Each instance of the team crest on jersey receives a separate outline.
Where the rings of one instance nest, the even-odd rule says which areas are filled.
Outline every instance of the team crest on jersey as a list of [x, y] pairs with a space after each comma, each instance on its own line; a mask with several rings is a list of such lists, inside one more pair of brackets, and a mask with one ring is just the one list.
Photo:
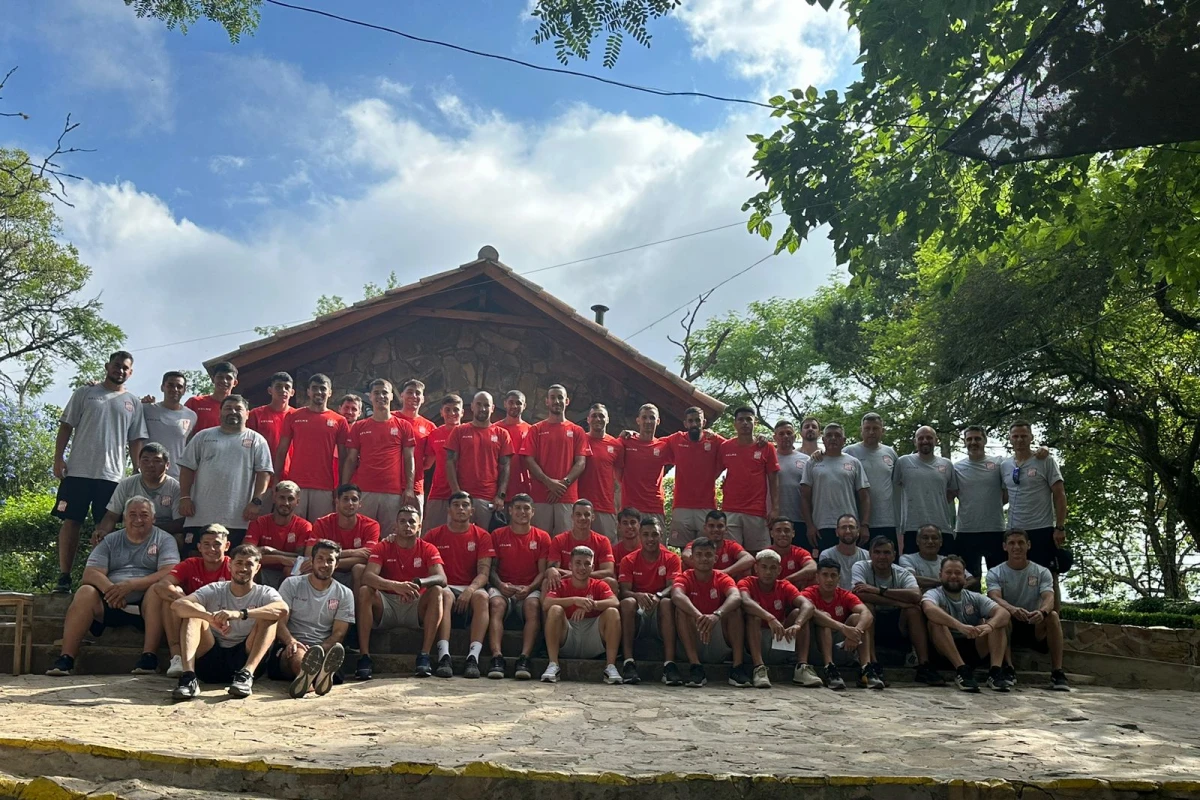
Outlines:
[[490, 437], [492, 443], [498, 443], [498, 435], [494, 434]]
[[181, 419], [179, 422], [179, 426], [182, 431], [186, 433], [190, 428], [191, 424], [191, 420], [185, 419]]
[[537, 542], [535, 541], [530, 541], [529, 544], [529, 549], [532, 550], [537, 550]]
[[788, 561], [787, 564], [787, 569], [790, 571], [794, 571], [796, 567], [796, 565], [794, 561]]
[[839, 605], [834, 608], [834, 615], [839, 617], [844, 615], [844, 606]]
[[296, 536], [295, 532], [289, 532], [286, 541], [290, 544], [295, 542]]
[[158, 552], [158, 546], [155, 544], [151, 544], [147, 549], [147, 554], [150, 556], [156, 556]]
[[249, 437], [244, 437], [241, 442], [242, 446], [249, 449], [253, 446], [253, 439]]
[[615, 447], [611, 445], [607, 445], [607, 450], [609, 454], [615, 454]]
[[164, 495], [159, 497], [159, 503], [165, 506], [169, 506], [173, 504], [173, 498], [169, 496]]
[[398, 436], [399, 432], [398, 433], [398, 428], [393, 427], [389, 429], [389, 432], [391, 436]]
[[946, 471], [946, 466], [943, 464], [938, 464], [937, 467], [937, 471], [944, 474]]
[[707, 451], [711, 451], [712, 447], [712, 446], [711, 442], [705, 442], [704, 445], [704, 450]]
[[1035, 468], [1030, 468], [1028, 471], [1028, 475], [1031, 477], [1035, 477], [1037, 474], [1037, 469]]
[[795, 467], [803, 467], [807, 460], [806, 458], [798, 457], [794, 461]]
[[467, 550], [470, 551], [474, 551], [476, 548], [476, 543], [472, 541], [473, 542], [468, 542], [467, 546]]
[[1027, 579], [1027, 585], [1031, 587], [1036, 587], [1038, 584], [1038, 579], [1036, 575], [1030, 575]]
[[356, 537], [353, 541], [354, 548], [361, 548], [362, 544], [362, 540], [361, 537]]
[[757, 460], [761, 460], [762, 456], [761, 451], [757, 450], [753, 453], [753, 458]]
[[569, 438], [574, 438], [574, 431], [572, 430], [567, 430], [566, 433], [566, 437]]
[[976, 615], [976, 608], [974, 604], [967, 603], [969, 604], [964, 605], [964, 615], [967, 616]]
[[337, 598], [330, 598], [328, 601], [328, 608], [333, 611], [336, 611], [339, 607], [341, 601]]
[[422, 566], [423, 561], [421, 557], [416, 557], [413, 561], [413, 567], [416, 568]]
[[331, 419], [327, 420], [327, 427], [336, 427], [336, 421]]
[[664, 566], [659, 566], [657, 571], [659, 576], [665, 576], [666, 572], [666, 567]]
[[893, 459], [889, 456], [884, 456], [882, 460], [885, 466], [889, 468], [893, 466]]
[[783, 606], [782, 600], [776, 599], [774, 602], [774, 608], [778, 610], [782, 610]]
[[125, 409], [129, 412], [133, 412], [135, 407], [133, 401], [127, 398], [124, 402]]
[[850, 472], [854, 470], [854, 465], [850, 463], [846, 463], [842, 465], [844, 471]]
[[995, 471], [996, 467], [995, 463], [987, 460], [985, 469], [989, 471]]
[[718, 599], [719, 593], [715, 587], [710, 590], [710, 599]]
[[654, 448], [653, 451], [653, 456], [655, 457], [659, 457], [661, 453], [661, 448]]

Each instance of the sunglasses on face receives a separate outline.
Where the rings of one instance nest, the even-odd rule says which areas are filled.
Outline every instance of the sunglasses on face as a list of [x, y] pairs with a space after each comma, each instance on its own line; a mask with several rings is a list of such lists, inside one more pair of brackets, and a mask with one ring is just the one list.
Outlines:
[[1020, 479], [1021, 467], [1015, 467], [1012, 472], [1012, 477], [1013, 483], [1019, 485]]

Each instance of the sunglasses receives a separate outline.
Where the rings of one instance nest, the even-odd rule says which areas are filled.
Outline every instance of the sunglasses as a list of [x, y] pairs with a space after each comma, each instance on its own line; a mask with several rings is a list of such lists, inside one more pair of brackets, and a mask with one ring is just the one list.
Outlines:
[[1021, 467], [1015, 467], [1012, 472], [1012, 477], [1013, 483], [1019, 485], [1020, 481]]

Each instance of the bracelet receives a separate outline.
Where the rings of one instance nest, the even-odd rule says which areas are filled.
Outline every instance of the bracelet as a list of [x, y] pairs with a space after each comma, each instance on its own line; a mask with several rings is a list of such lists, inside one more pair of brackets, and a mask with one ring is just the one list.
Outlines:
[[191, 496], [182, 496], [182, 495], [178, 497], [179, 500], [190, 499], [191, 499]]

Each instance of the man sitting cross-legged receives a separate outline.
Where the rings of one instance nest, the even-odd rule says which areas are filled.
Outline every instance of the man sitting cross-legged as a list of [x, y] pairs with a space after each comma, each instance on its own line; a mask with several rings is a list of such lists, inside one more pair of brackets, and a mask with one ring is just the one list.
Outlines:
[[505, 620], [511, 614], [522, 623], [522, 649], [516, 662], [514, 676], [519, 680], [529, 680], [532, 676], [530, 658], [541, 623], [541, 588], [548, 564], [551, 541], [548, 532], [532, 527], [533, 503], [531, 495], [520, 493], [511, 498], [509, 506], [510, 524], [493, 531], [491, 535], [496, 554], [491, 567], [491, 586], [489, 590], [489, 641], [492, 657], [488, 678], [501, 679], [505, 673], [505, 660], [502, 654], [502, 643]]
[[172, 696], [177, 700], [193, 699], [200, 696], [199, 683], [230, 683], [228, 693], [236, 697], [249, 697], [252, 692], [253, 680], [265, 669], [265, 659], [275, 638], [277, 623], [289, 610], [275, 588], [255, 583], [254, 579], [261, 566], [261, 551], [251, 545], [239, 545], [230, 555], [231, 580], [207, 584], [191, 594], [174, 602], [173, 610], [181, 620], [180, 645], [184, 671]]
[[683, 679], [675, 662], [676, 641], [673, 604], [670, 597], [675, 578], [682, 570], [680, 557], [662, 545], [662, 527], [657, 517], [648, 516], [641, 519], [639, 529], [640, 549], [625, 556], [619, 564], [620, 606], [624, 659], [622, 678], [624, 683], [638, 684], [640, 679], [634, 658], [634, 638], [644, 632], [662, 640], [665, 657], [662, 681], [669, 686], [682, 685]]
[[841, 563], [838, 559], [822, 556], [818, 563], [817, 583], [801, 592], [802, 596], [812, 602], [815, 609], [813, 619], [817, 632], [817, 648], [825, 665], [823, 672], [826, 686], [835, 691], [843, 690], [846, 686], [835, 663], [834, 646], [841, 642], [844, 650], [854, 649], [857, 653], [860, 675], [866, 675], [868, 688], [882, 690], [885, 684], [873, 672], [865, 673], [865, 665], [870, 662], [866, 636], [874, 621], [871, 611], [857, 596], [841, 587]]
[[[917, 551], [906, 553], [898, 558], [897, 563], [912, 573], [920, 589], [924, 592], [941, 585], [940, 570], [944, 555], [940, 554], [943, 544], [943, 536], [937, 525], [927, 524], [919, 527], [916, 537]], [[979, 587], [979, 580], [968, 571], [965, 574], [967, 579], [966, 588], [976, 591]]]
[[[707, 513], [704, 525], [704, 536], [713, 542], [716, 554], [714, 569], [727, 575], [735, 581], [750, 574], [754, 565], [754, 556], [729, 536], [725, 511], [714, 510]], [[692, 558], [692, 547], [689, 543], [683, 550], [682, 557], [683, 565], [688, 568], [693, 567]]]
[[[416, 658], [415, 673], [418, 678], [433, 675], [430, 652], [436, 639], [439, 659], [449, 655], [451, 594], [442, 592], [446, 579], [441, 556], [435, 546], [417, 537], [421, 527], [421, 513], [416, 507], [404, 506], [399, 510], [393, 534], [373, 547], [356, 596], [357, 631], [360, 651], [355, 677], [359, 680], [370, 680], [373, 668], [370, 652], [370, 631], [400, 627], [423, 631], [423, 645]], [[447, 674], [439, 670], [438, 677], [452, 677], [452, 670]]]
[[588, 546], [577, 546], [572, 552], [570, 562], [570, 576], [548, 591], [543, 600], [545, 637], [549, 663], [540, 680], [546, 682], [557, 682], [560, 673], [559, 656], [574, 658], [593, 658], [603, 653], [607, 660], [603, 680], [609, 684], [619, 684], [623, 681], [615, 665], [620, 633], [620, 619], [617, 599], [607, 582], [591, 577], [595, 553]]
[[327, 694], [335, 683], [340, 683], [340, 668], [344, 660], [343, 640], [355, 616], [354, 596], [350, 589], [333, 578], [341, 548], [336, 542], [321, 539], [312, 546], [312, 570], [307, 574], [286, 578], [279, 593], [290, 610], [277, 629], [277, 640], [268, 661], [268, 677], [279, 680], [292, 680], [288, 693], [294, 698], [303, 697], [311, 688], [318, 696]]
[[965, 564], [961, 558], [949, 554], [943, 561], [941, 571], [942, 586], [926, 592], [921, 600], [927, 618], [930, 637], [938, 650], [956, 669], [955, 685], [961, 691], [978, 692], [979, 688], [967, 659], [975, 663], [986, 654], [990, 657], [988, 686], [998, 692], [1008, 692], [1009, 685], [1003, 674], [1002, 665], [1007, 640], [1006, 635], [1010, 614], [992, 599], [965, 589]]
[[791, 583], [780, 578], [782, 567], [779, 553], [770, 548], [760, 551], [756, 556], [755, 575], [738, 582], [746, 628], [746, 639], [754, 666], [752, 682], [755, 688], [770, 688], [769, 670], [765, 662], [783, 663], [782, 654], [772, 646], [775, 640], [793, 643], [797, 664], [793, 673], [793, 682], [803, 686], [819, 686], [823, 683], [814, 669], [806, 663], [810, 641], [808, 624], [814, 614], [814, 607]]
[[690, 687], [703, 687], [707, 681], [703, 663], [722, 663], [728, 656], [733, 659], [728, 683], [739, 688], [750, 687], [751, 679], [744, 666], [744, 626], [740, 607], [741, 599], [734, 580], [726, 573], [715, 570], [716, 547], [712, 539], [705, 536], [693, 541], [690, 548], [694, 566], [676, 577], [671, 596], [676, 618], [676, 630], [691, 665], [686, 685]]
[[80, 588], [76, 592], [65, 615], [61, 654], [47, 674], [51, 676], [67, 676], [72, 674], [84, 634], [90, 630], [93, 636], [99, 636], [106, 627], [134, 626], [144, 631], [143, 652], [134, 666], [133, 674], [152, 674], [158, 671], [157, 651], [162, 633], [161, 605], [151, 597], [147, 603], [144, 596], [152, 586], [167, 575], [179, 560], [177, 544], [171, 535], [154, 526], [154, 507], [151, 500], [140, 495], [129, 498], [124, 505], [124, 529], [105, 536], [89, 555]]
[[231, 580], [230, 559], [226, 553], [229, 545], [229, 532], [223, 525], [213, 524], [201, 529], [196, 546], [200, 555], [187, 558], [177, 564], [168, 575], [154, 585], [147, 597], [146, 603], [155, 598], [161, 605], [161, 616], [171, 657], [167, 672], [168, 677], [179, 677], [183, 671], [183, 664], [180, 652], [180, 638], [181, 622], [173, 610], [173, 603], [210, 583]]
[[807, 550], [792, 543], [795, 537], [794, 525], [791, 520], [781, 517], [772, 519], [768, 524], [772, 543], [771, 548], [780, 555], [781, 563], [780, 579], [789, 582], [800, 591], [816, 582], [817, 562]]

